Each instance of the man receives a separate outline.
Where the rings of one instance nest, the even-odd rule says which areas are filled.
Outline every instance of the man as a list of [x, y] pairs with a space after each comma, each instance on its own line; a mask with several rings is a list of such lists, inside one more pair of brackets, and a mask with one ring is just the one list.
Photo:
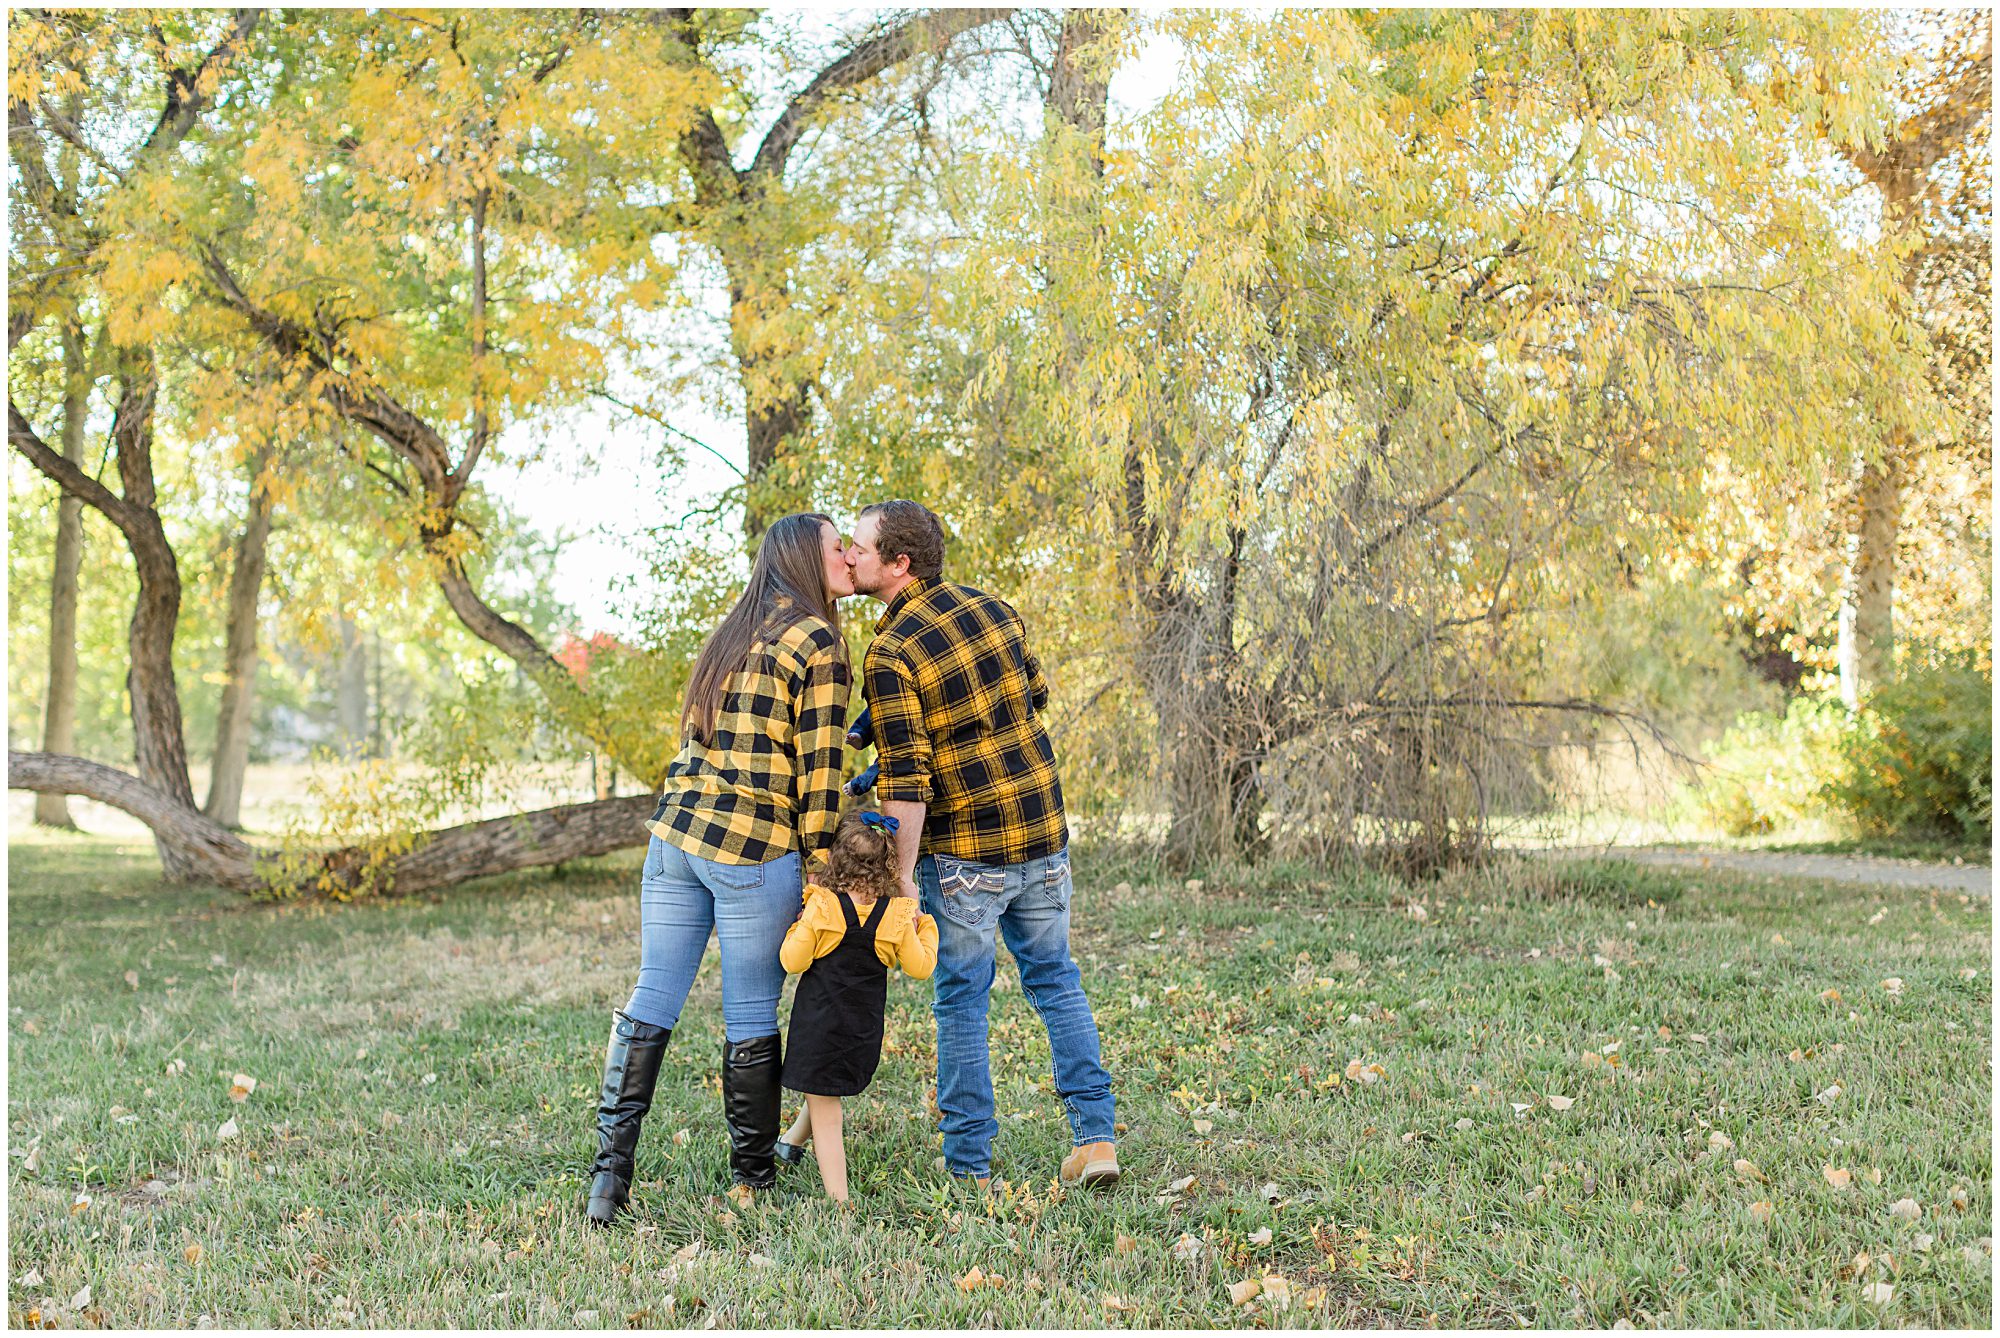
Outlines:
[[916, 502], [898, 499], [863, 509], [847, 553], [855, 590], [887, 605], [864, 660], [863, 689], [872, 714], [880, 771], [877, 805], [896, 820], [902, 882], [940, 926], [934, 1005], [937, 1029], [938, 1097], [947, 1171], [988, 1185], [994, 1121], [987, 1010], [995, 969], [995, 927], [1017, 963], [1023, 991], [1036, 1009], [1050, 1037], [1056, 1086], [1068, 1113], [1075, 1147], [1060, 1169], [1063, 1182], [1107, 1189], [1119, 1179], [1111, 1082], [1101, 1062], [1099, 1035], [1069, 950], [1070, 873], [1062, 795], [1052, 749], [1038, 717], [1049, 695], [1017, 611], [993, 595], [942, 580], [943, 532], [937, 516]]

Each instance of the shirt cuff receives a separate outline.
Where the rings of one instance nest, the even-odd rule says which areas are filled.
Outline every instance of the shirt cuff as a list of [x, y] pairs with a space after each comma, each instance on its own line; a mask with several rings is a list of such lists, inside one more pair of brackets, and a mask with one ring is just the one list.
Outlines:
[[876, 796], [878, 802], [907, 802], [929, 805], [932, 795], [932, 788], [928, 776], [883, 778], [877, 781]]

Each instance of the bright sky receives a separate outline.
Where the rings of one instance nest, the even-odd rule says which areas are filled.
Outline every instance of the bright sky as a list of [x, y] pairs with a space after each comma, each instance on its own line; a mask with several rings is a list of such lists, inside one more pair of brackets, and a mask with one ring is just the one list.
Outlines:
[[[686, 464], [672, 480], [659, 478], [662, 431], [613, 411], [573, 415], [532, 461], [481, 470], [488, 487], [544, 534], [563, 536], [553, 576], [556, 595], [577, 611], [583, 634], [603, 631], [631, 635], [635, 629], [618, 611], [631, 597], [617, 595], [615, 585], [645, 578], [645, 530], [695, 505], [704, 506], [739, 478], [748, 456], [741, 418], [723, 417], [689, 396], [673, 425], [714, 450], [685, 444]], [[1158, 102], [1171, 84], [1178, 54], [1177, 44], [1156, 37], [1114, 74], [1110, 92], [1114, 117], [1140, 113]], [[802, 24], [822, 24], [831, 39], [858, 26], [853, 16], [817, 11], [794, 15]], [[518, 461], [529, 454], [530, 434], [517, 428], [501, 439], [507, 455]], [[720, 292], [712, 295], [719, 316], [725, 311]]]

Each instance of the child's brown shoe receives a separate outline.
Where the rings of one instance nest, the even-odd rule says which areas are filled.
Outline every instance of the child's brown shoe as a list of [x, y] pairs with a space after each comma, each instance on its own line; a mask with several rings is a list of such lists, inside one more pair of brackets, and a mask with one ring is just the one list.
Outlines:
[[1110, 1189], [1116, 1186], [1121, 1174], [1114, 1144], [1108, 1141], [1088, 1144], [1075, 1148], [1062, 1164], [1060, 1172], [1061, 1182], [1067, 1185], [1079, 1185], [1086, 1188]]

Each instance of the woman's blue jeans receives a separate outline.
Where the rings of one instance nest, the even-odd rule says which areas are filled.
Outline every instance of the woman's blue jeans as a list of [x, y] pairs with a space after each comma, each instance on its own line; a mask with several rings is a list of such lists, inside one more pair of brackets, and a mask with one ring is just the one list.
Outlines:
[[650, 840], [641, 880], [641, 964], [637, 983], [624, 1012], [638, 1021], [665, 1028], [676, 1027], [713, 928], [720, 944], [725, 1039], [731, 1043], [778, 1034], [777, 1007], [785, 977], [778, 955], [786, 931], [802, 909], [802, 862], [796, 853], [759, 865], [730, 865], [692, 855], [654, 835]]

